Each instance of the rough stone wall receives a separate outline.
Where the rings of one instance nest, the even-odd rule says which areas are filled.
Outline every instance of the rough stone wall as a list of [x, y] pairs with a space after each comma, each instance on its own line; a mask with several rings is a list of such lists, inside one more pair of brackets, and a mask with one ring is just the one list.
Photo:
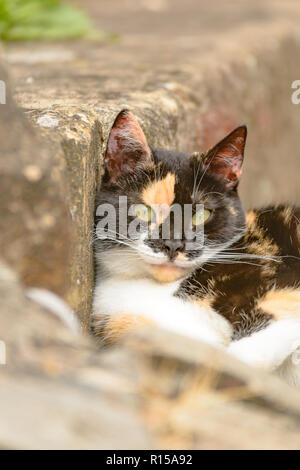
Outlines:
[[[133, 91], [127, 76], [122, 84], [122, 78], [114, 68], [114, 57], [103, 78], [95, 63], [95, 77], [87, 76], [84, 90], [74, 71], [75, 50], [69, 50], [73, 59], [66, 65], [63, 76], [55, 74], [57, 63], [47, 63], [49, 79], [45, 84], [43, 74], [46, 61], [41, 50], [32, 69], [32, 63], [27, 62], [27, 48], [23, 47], [16, 59], [16, 52], [10, 49], [6, 54], [7, 59], [14, 63], [15, 95], [42, 139], [53, 151], [63, 179], [63, 197], [68, 199], [68, 216], [61, 218], [62, 226], [55, 226], [55, 232], [62, 234], [69, 230], [71, 234], [71, 251], [68, 272], [68, 280], [63, 289], [59, 279], [44, 282], [44, 275], [35, 276], [34, 282], [62, 293], [81, 318], [85, 329], [88, 329], [93, 279], [92, 244], [95, 191], [100, 184], [102, 172], [101, 164], [111, 126], [118, 112], [128, 106], [138, 117], [151, 145], [160, 147], [195, 151], [209, 147], [240, 123], [247, 123], [249, 132], [244, 171], [240, 191], [245, 208], [281, 201], [299, 201], [299, 186], [296, 174], [299, 158], [297, 147], [299, 110], [291, 101], [291, 83], [300, 73], [299, 61], [295, 60], [299, 53], [299, 44], [294, 34], [281, 33], [275, 41], [243, 50], [243, 55], [227, 54], [226, 63], [219, 63], [217, 57], [204, 60], [205, 73], [197, 74], [198, 64], [192, 67], [183, 64], [180, 69], [180, 81], [176, 82], [171, 72], [164, 72], [163, 82], [158, 72], [158, 78]], [[111, 68], [115, 87], [119, 84], [119, 93], [112, 92], [106, 78]], [[86, 57], [82, 51], [82, 57], [86, 60], [83, 76], [92, 67], [90, 56]], [[140, 86], [141, 77], [132, 76], [133, 82]], [[33, 283], [27, 272], [23, 277], [29, 285]], [[34, 72], [34, 78], [31, 82], [29, 74]], [[64, 255], [60, 256], [64, 265]]]
[[159, 330], [142, 331], [117, 348], [99, 352], [90, 338], [77, 335], [64, 326], [57, 318], [27, 298], [21, 284], [14, 273], [4, 264], [0, 262], [0, 337], [6, 344], [7, 365], [0, 365], [0, 449], [7, 449], [273, 449], [295, 449], [299, 447], [300, 414], [299, 393], [272, 376], [261, 373], [206, 345]]
[[33, 286], [42, 286], [53, 290], [62, 295], [66, 295], [68, 283], [67, 268], [69, 261], [69, 247], [71, 238], [67, 205], [62, 190], [64, 184], [65, 160], [58, 156], [59, 143], [56, 139], [52, 146], [48, 145], [25, 117], [18, 107], [14, 103], [11, 93], [11, 83], [5, 71], [0, 64], [1, 78], [5, 79], [7, 92], [6, 103], [0, 106], [0, 135], [1, 147], [0, 170], [0, 245], [1, 255], [19, 274], [25, 284]]

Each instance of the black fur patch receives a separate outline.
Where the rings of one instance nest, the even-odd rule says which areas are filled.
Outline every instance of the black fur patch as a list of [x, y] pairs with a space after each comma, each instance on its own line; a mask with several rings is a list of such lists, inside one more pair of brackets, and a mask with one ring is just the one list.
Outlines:
[[[190, 278], [183, 282], [178, 294], [183, 297], [192, 297], [196, 299], [209, 298], [211, 306], [231, 322], [234, 329], [234, 340], [246, 336], [265, 327], [270, 321], [272, 317], [257, 307], [258, 301], [271, 289], [300, 288], [300, 246], [299, 241], [300, 217], [300, 208], [281, 205], [276, 207], [271, 206], [259, 210], [251, 211], [253, 220], [243, 238], [232, 246], [227, 252], [230, 253], [234, 252], [252, 256], [248, 259], [244, 257], [232, 263], [214, 264], [212, 260], [192, 274]], [[258, 259], [253, 258], [256, 254]], [[260, 256], [264, 256], [263, 260]]]

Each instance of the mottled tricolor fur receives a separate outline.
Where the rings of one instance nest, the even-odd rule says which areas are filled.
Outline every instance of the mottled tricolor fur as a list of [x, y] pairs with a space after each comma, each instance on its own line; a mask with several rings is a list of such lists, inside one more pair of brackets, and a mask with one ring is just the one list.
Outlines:
[[[188, 295], [193, 299], [207, 299], [211, 307], [228, 319], [233, 326], [233, 338], [237, 339], [250, 334], [263, 328], [273, 320], [300, 316], [300, 264], [299, 251], [300, 209], [282, 205], [275, 207], [271, 206], [258, 210], [250, 211], [246, 217], [247, 223], [247, 230], [244, 236], [237, 242], [232, 245], [228, 251], [224, 251], [224, 257], [220, 254], [221, 262], [212, 267], [209, 263], [202, 266], [183, 282], [179, 290], [179, 295]], [[234, 252], [243, 253], [243, 258], [234, 262], [226, 263], [226, 255]]]
[[[117, 233], [108, 235], [107, 240], [95, 240], [95, 253], [97, 268], [93, 315], [94, 330], [104, 344], [118, 341], [125, 332], [149, 323], [156, 324], [184, 335], [212, 343], [220, 347], [228, 347], [228, 351], [249, 363], [275, 369], [300, 346], [300, 208], [289, 205], [270, 206], [244, 213], [237, 191], [242, 168], [246, 135], [246, 126], [239, 127], [206, 152], [189, 154], [150, 147], [136, 118], [127, 110], [117, 116], [109, 138], [105, 160], [106, 172], [97, 199], [97, 205], [108, 203], [119, 209], [119, 196], [127, 196], [129, 204], [143, 204], [157, 211], [157, 206], [164, 205], [164, 212], [156, 215], [155, 222], [149, 222], [150, 232], [156, 223], [160, 236], [154, 240], [142, 231], [136, 240]], [[196, 206], [201, 203], [209, 213], [204, 226], [204, 245], [188, 248], [184, 233], [179, 235], [172, 218], [172, 208], [175, 204]], [[161, 230], [166, 219], [171, 225], [170, 239], [163, 239]], [[278, 349], [278, 336], [282, 347]]]

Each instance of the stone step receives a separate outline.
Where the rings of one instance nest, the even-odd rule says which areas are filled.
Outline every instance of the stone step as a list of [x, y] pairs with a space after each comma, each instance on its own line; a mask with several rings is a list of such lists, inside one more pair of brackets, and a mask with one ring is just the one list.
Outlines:
[[[73, 239], [69, 267], [69, 282], [65, 297], [80, 316], [87, 329], [93, 279], [92, 250], [93, 217], [95, 193], [101, 181], [103, 156], [110, 128], [120, 109], [130, 108], [137, 116], [151, 145], [188, 151], [205, 150], [237, 125], [247, 123], [249, 132], [244, 171], [240, 191], [246, 207], [287, 200], [298, 201], [300, 191], [295, 171], [299, 159], [297, 150], [298, 122], [299, 108], [291, 102], [291, 83], [300, 76], [298, 26], [295, 6], [295, 22], [287, 24], [279, 19], [266, 21], [265, 28], [251, 26], [253, 34], [250, 38], [246, 28], [234, 30], [222, 43], [215, 38], [213, 48], [202, 53], [195, 48], [187, 54], [181, 51], [182, 60], [173, 64], [162, 63], [159, 55], [155, 63], [141, 63], [134, 47], [83, 42], [35, 45], [9, 45], [4, 54], [13, 72], [15, 98], [46, 143], [55, 150], [55, 157], [64, 169], [64, 194], [68, 196], [70, 218], [64, 219]], [[168, 47], [163, 42], [162, 52]], [[57, 288], [53, 282], [48, 286]], [[147, 45], [145, 54], [150, 53]]]

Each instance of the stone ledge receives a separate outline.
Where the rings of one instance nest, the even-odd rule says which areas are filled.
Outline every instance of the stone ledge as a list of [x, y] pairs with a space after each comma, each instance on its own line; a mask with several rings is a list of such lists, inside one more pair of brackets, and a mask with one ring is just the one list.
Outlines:
[[1, 366], [0, 385], [0, 447], [6, 449], [230, 449], [296, 449], [299, 442], [300, 418], [299, 394], [276, 378], [252, 369], [227, 355], [209, 346], [159, 329], [140, 331], [138, 335], [129, 336], [119, 346], [100, 353], [89, 337], [79, 336], [69, 330], [52, 314], [27, 298], [18, 278], [0, 261], [1, 296], [0, 317], [0, 337], [6, 344], [7, 365]]
[[[238, 124], [245, 122], [249, 127], [249, 136], [241, 194], [246, 206], [281, 200], [296, 200], [299, 196], [299, 187], [294, 169], [297, 164], [294, 149], [297, 143], [298, 108], [290, 102], [290, 84], [300, 73], [300, 67], [294, 59], [299, 53], [300, 45], [293, 35], [280, 33], [273, 44], [269, 41], [261, 47], [244, 48], [243, 54], [238, 56], [227, 54], [227, 63], [207, 62], [206, 74], [198, 74], [198, 58], [195, 67], [183, 64], [179, 70], [185, 84], [174, 82], [174, 72], [164, 71], [162, 82], [159, 72], [157, 79], [143, 85], [141, 91], [132, 91], [127, 77], [122, 85], [122, 78], [114, 67], [115, 57], [112, 61], [111, 72], [119, 88], [118, 94], [111, 92], [107, 77], [96, 63], [93, 78], [89, 78], [90, 59], [93, 55], [90, 50], [87, 57], [81, 52], [85, 65], [79, 77], [85, 77], [85, 89], [82, 98], [74, 66], [74, 57], [66, 66], [63, 76], [55, 74], [57, 63], [47, 63], [47, 74], [50, 78], [45, 84], [44, 73], [45, 62], [37, 60], [32, 69], [32, 62], [17, 63], [13, 69], [16, 86], [16, 97], [43, 140], [54, 152], [68, 205], [70, 217], [65, 217], [61, 224], [69, 225], [60, 229], [62, 234], [68, 228], [72, 234], [71, 253], [68, 271], [69, 283], [63, 288], [50, 281], [47, 286], [62, 293], [82, 319], [84, 328], [88, 328], [93, 280], [92, 245], [93, 219], [95, 192], [101, 180], [102, 168], [101, 164], [110, 128], [118, 112], [128, 106], [138, 117], [151, 145], [167, 148], [194, 150], [207, 148]], [[5, 56], [13, 58], [13, 50], [9, 49]], [[277, 185], [284, 178], [290, 185]], [[26, 53], [26, 45], [22, 50], [18, 45], [21, 56]], [[71, 58], [75, 53], [75, 48], [69, 52]], [[61, 263], [56, 259], [58, 270]], [[69, 85], [66, 93], [66, 79]], [[52, 104], [58, 101], [62, 104]]]
[[[245, 122], [249, 127], [249, 135], [241, 194], [246, 206], [261, 205], [274, 201], [299, 199], [299, 185], [294, 170], [297, 163], [297, 156], [294, 150], [297, 145], [298, 108], [290, 100], [290, 84], [300, 73], [300, 66], [294, 58], [300, 54], [300, 44], [292, 33], [287, 34], [285, 30], [278, 32], [275, 27], [273, 38], [260, 45], [248, 46], [236, 57], [237, 51], [241, 51], [242, 43], [235, 49], [232, 42], [227, 46], [226, 59], [220, 63], [217, 55], [202, 60], [207, 69], [199, 74], [199, 57], [195, 54], [195, 65], [182, 64], [177, 74], [172, 70], [161, 70], [161, 65], [157, 65], [157, 78], [143, 83], [143, 76], [147, 76], [148, 71], [141, 71], [141, 76], [133, 77], [134, 68], [126, 71], [125, 83], [116, 67], [118, 56], [117, 50], [110, 66], [103, 68], [91, 61], [93, 50], [77, 52], [76, 46], [70, 49], [70, 61], [66, 63], [63, 75], [58, 72], [58, 64], [47, 62], [47, 75], [49, 79], [45, 83], [44, 60], [26, 63], [26, 46], [19, 48], [19, 58], [13, 69], [16, 86], [16, 98], [42, 137], [55, 151], [57, 160], [63, 165], [65, 195], [68, 194], [69, 210], [72, 222], [67, 219], [73, 238], [69, 269], [69, 284], [64, 295], [83, 321], [84, 328], [88, 328], [93, 280], [92, 245], [93, 219], [95, 192], [101, 180], [102, 168], [101, 164], [110, 128], [118, 112], [128, 106], [138, 117], [151, 145], [192, 151], [207, 148], [238, 124]], [[111, 85], [107, 79], [110, 72], [113, 78], [114, 88], [118, 88], [118, 93], [111, 91]], [[80, 58], [85, 62], [77, 74], [76, 65]], [[13, 58], [16, 53], [10, 48], [6, 54], [7, 58]], [[132, 91], [134, 83], [142, 85], [140, 91]], [[277, 183], [282, 180], [289, 181], [289, 185]], [[94, 69], [94, 76], [90, 77], [90, 69]], [[182, 79], [178, 84], [173, 78]], [[86, 87], [81, 89], [82, 82]]]
[[5, 259], [19, 274], [25, 284], [47, 287], [63, 295], [67, 293], [68, 280], [67, 271], [71, 236], [70, 231], [66, 201], [61, 190], [64, 183], [64, 171], [65, 163], [64, 159], [59, 159], [57, 152], [59, 145], [58, 139], [50, 147], [24, 116], [20, 109], [16, 106], [11, 95], [11, 82], [0, 63], [0, 77], [6, 81], [6, 104], [0, 104], [0, 132], [1, 148], [0, 171], [0, 242], [1, 254]]

